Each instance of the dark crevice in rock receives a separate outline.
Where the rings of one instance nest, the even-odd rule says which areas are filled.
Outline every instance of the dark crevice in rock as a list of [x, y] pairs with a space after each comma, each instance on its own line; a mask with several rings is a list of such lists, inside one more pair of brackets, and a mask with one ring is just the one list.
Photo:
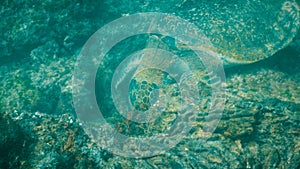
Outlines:
[[6, 118], [7, 114], [1, 113], [0, 116], [0, 168], [8, 168], [6, 169], [13, 168], [11, 169], [17, 168], [28, 167], [29, 163], [26, 163], [28, 156], [33, 150], [32, 151], [33, 147], [32, 144], [34, 141], [26, 131], [21, 128], [16, 122], [9, 118]]

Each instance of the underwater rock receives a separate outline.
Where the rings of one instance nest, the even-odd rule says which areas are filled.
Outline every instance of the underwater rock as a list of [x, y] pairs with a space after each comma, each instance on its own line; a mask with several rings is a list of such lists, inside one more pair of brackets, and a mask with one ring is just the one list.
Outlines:
[[[183, 138], [182, 142], [165, 154], [146, 159], [135, 160], [119, 157], [102, 150], [96, 144], [91, 142], [76, 119], [66, 112], [65, 108], [57, 107], [56, 115], [46, 112], [30, 113], [24, 110], [32, 106], [19, 101], [28, 100], [29, 95], [20, 95], [23, 91], [28, 91], [28, 86], [32, 91], [36, 87], [50, 87], [52, 83], [65, 86], [70, 79], [68, 78], [72, 71], [66, 70], [65, 81], [63, 76], [54, 80], [50, 70], [54, 69], [60, 72], [59, 68], [63, 65], [68, 69], [67, 59], [50, 59], [40, 73], [36, 67], [31, 70], [19, 71], [24, 69], [19, 65], [13, 69], [4, 69], [13, 76], [6, 76], [6, 80], [0, 83], [12, 82], [25, 74], [29, 77], [30, 83], [12, 83], [5, 85], [6, 92], [15, 92], [24, 98], [7, 104], [19, 105], [19, 107], [10, 106], [2, 108], [10, 109], [19, 108], [20, 111], [11, 111], [5, 118], [13, 119], [20, 127], [32, 132], [30, 136], [38, 141], [29, 145], [35, 149], [25, 149], [32, 153], [24, 165], [29, 163], [36, 166], [45, 167], [62, 166], [67, 167], [104, 166], [113, 168], [124, 167], [137, 167], [151, 168], [160, 166], [189, 168], [214, 167], [232, 168], [271, 167], [278, 167], [299, 166], [299, 133], [298, 129], [299, 119], [299, 104], [296, 99], [294, 91], [277, 88], [276, 93], [286, 92], [290, 94], [280, 96], [271, 94], [275, 91], [257, 84], [271, 84], [272, 80], [281, 79], [289, 81], [288, 85], [296, 85], [297, 78], [291, 78], [284, 73], [277, 70], [254, 68], [254, 73], [248, 72], [237, 73], [227, 77], [227, 100], [223, 116], [215, 132], [206, 142], [199, 142], [198, 138], [205, 137], [205, 133], [198, 130]], [[71, 90], [66, 90], [65, 94], [61, 94], [61, 89], [53, 93], [58, 98], [63, 98], [67, 100], [71, 97]], [[108, 122], [115, 121], [117, 117], [109, 117]], [[12, 100], [16, 95], [7, 95], [8, 99]], [[42, 95], [45, 93], [37, 91], [34, 95]], [[47, 78], [38, 78], [42, 74]], [[161, 124], [155, 127], [163, 127]], [[123, 126], [124, 131], [127, 126]], [[44, 102], [48, 101], [45, 97]]]
[[[11, 124], [3, 123], [4, 135], [7, 135], [6, 131], [12, 129], [15, 124], [21, 128], [25, 129], [26, 133], [31, 140], [26, 140], [23, 131], [14, 128], [10, 135], [21, 133], [20, 137], [7, 137], [8, 139], [2, 141], [12, 141], [11, 143], [1, 142], [8, 148], [13, 148], [3, 152], [11, 152], [11, 155], [19, 156], [19, 159], [7, 159], [6, 156], [11, 157], [7, 154], [3, 155], [4, 159], [9, 160], [5, 162], [10, 164], [19, 168], [29, 168], [33, 167], [42, 168], [93, 168], [103, 166], [104, 162], [102, 164], [102, 155], [105, 156], [101, 149], [96, 147], [90, 147], [93, 145], [84, 133], [79, 124], [69, 114], [63, 114], [59, 116], [52, 116], [38, 112], [32, 113], [28, 113], [24, 111], [20, 112], [16, 111], [11, 113], [6, 113], [3, 120], [11, 119]], [[1, 163], [0, 167], [3, 168], [5, 163]], [[27, 154], [24, 160], [23, 154]], [[19, 149], [21, 145], [25, 146]], [[14, 145], [17, 149], [13, 149]], [[14, 167], [6, 167], [9, 168], [16, 168]], [[12, 143], [13, 145], [9, 147]]]
[[1, 95], [7, 99], [1, 99], [0, 103], [2, 111], [15, 111], [13, 110], [38, 111], [50, 114], [59, 114], [62, 112], [68, 112], [71, 114], [75, 115], [72, 104], [72, 71], [74, 63], [74, 59], [66, 57], [59, 57], [59, 49], [58, 44], [54, 41], [49, 41], [44, 45], [32, 50], [30, 56], [24, 60], [14, 63], [7, 64], [0, 67], [1, 76], [0, 76], [2, 88], [0, 90]]
[[[299, 104], [300, 102], [300, 96], [298, 91], [300, 90], [299, 84], [300, 82], [300, 73], [296, 73], [292, 75], [289, 75], [279, 71], [273, 70], [263, 69], [257, 71], [253, 70], [252, 74], [237, 75], [233, 75], [227, 83], [230, 85], [228, 90], [233, 90], [237, 95], [246, 99], [255, 98], [258, 102], [262, 99], [271, 98], [276, 98], [283, 101], [288, 102], [293, 102]], [[242, 88], [244, 90], [238, 90]]]
[[[35, 149], [25, 148], [33, 153], [25, 161], [30, 164], [42, 167], [65, 166], [63, 167], [76, 166], [105, 166], [114, 168], [121, 167], [146, 166], [145, 168], [163, 166], [188, 168], [211, 167], [236, 168], [267, 167], [280, 167], [299, 166], [299, 133], [298, 129], [300, 108], [299, 103], [299, 74], [297, 66], [293, 67], [292, 75], [275, 66], [277, 61], [275, 57], [269, 59], [270, 65], [265, 65], [260, 63], [247, 66], [249, 70], [243, 70], [239, 67], [226, 70], [227, 74], [226, 95], [227, 100], [221, 120], [215, 132], [206, 142], [199, 142], [199, 138], [207, 137], [207, 133], [200, 130], [202, 126], [201, 119], [194, 130], [182, 140], [182, 142], [165, 154], [146, 159], [133, 160], [116, 156], [100, 148], [89, 140], [88, 136], [84, 133], [79, 124], [73, 116], [72, 91], [72, 78], [74, 59], [66, 57], [58, 57], [59, 50], [58, 45], [54, 40], [47, 43], [33, 50], [31, 56], [22, 62], [6, 64], [1, 66], [1, 85], [4, 87], [0, 89], [1, 95], [7, 99], [0, 99], [1, 110], [8, 114], [5, 118], [14, 119], [15, 123], [30, 132], [31, 137], [38, 141], [29, 146]], [[162, 114], [162, 124], [133, 125], [128, 121], [122, 125], [112, 123], [120, 133], [138, 132], [144, 134], [139, 130], [146, 130], [153, 134], [158, 131], [163, 131], [176, 117], [174, 112], [166, 112]], [[119, 120], [121, 116], [107, 116], [107, 122], [113, 122]], [[106, 69], [98, 78], [102, 79], [108, 78], [110, 69]], [[206, 96], [210, 92], [202, 91], [200, 96]], [[149, 125], [154, 125], [153, 130], [148, 130]], [[282, 60], [290, 58], [281, 56]], [[71, 161], [66, 165], [64, 161]], [[105, 113], [112, 115], [111, 111]]]
[[28, 57], [32, 50], [52, 40], [56, 41], [59, 46], [67, 52], [74, 54], [74, 52], [77, 48], [82, 46], [89, 36], [99, 28], [104, 23], [100, 16], [103, 14], [101, 12], [102, 6], [101, 2], [89, 1], [70, 1], [66, 0], [62, 1], [53, 1], [49, 0], [45, 1], [37, 1], [33, 2], [13, 0], [15, 1], [6, 1], [2, 3], [0, 12], [1, 18], [0, 31], [2, 32], [0, 36], [3, 40], [0, 44], [0, 64], [27, 57]]
[[26, 133], [29, 132], [25, 130], [17, 123], [10, 117], [8, 113], [0, 113], [0, 167], [3, 168], [19, 168], [23, 167], [28, 166], [28, 155], [32, 150], [30, 146], [34, 140], [31, 138], [30, 133]]
[[[299, 132], [300, 117], [299, 83], [300, 75], [297, 57], [289, 57], [286, 52], [281, 52], [259, 63], [226, 69], [227, 76], [225, 109], [221, 119], [214, 133], [206, 133], [200, 129], [203, 125], [201, 113], [195, 126], [187, 136], [183, 137], [181, 142], [164, 154], [144, 159], [133, 159], [120, 157], [98, 147], [84, 132], [81, 124], [76, 117], [72, 101], [72, 79], [75, 60], [82, 43], [102, 22], [97, 22], [95, 12], [97, 5], [93, 6], [94, 2], [88, 2], [84, 8], [80, 8], [75, 4], [70, 4], [66, 1], [60, 2], [51, 1], [41, 2], [39, 7], [28, 2], [6, 2], [5, 6], [14, 4], [26, 6], [14, 16], [5, 7], [1, 12], [5, 16], [2, 22], [12, 25], [17, 20], [10, 35], [6, 33], [8, 28], [1, 24], [0, 29], [4, 31], [3, 40], [9, 35], [12, 40], [1, 44], [1, 60], [13, 56], [27, 58], [19, 61], [0, 64], [0, 94], [2, 98], [0, 102], [0, 116], [0, 152], [7, 152], [11, 154], [1, 154], [0, 167], [7, 168], [135, 168], [300, 168], [300, 137]], [[103, 71], [97, 74], [96, 83], [106, 90], [95, 92], [103, 95], [97, 101], [105, 101], [103, 113], [107, 121], [120, 133], [150, 136], [162, 132], [171, 125], [176, 117], [176, 105], [170, 105], [169, 109], [161, 114], [160, 122], [145, 124], [135, 124], [129, 120], [125, 120], [110, 108], [114, 106], [110, 98], [109, 84], [114, 68], [107, 69], [106, 64], [112, 63], [115, 67], [123, 56], [117, 51], [113, 54], [109, 53], [107, 63], [102, 64]], [[116, 5], [106, 10], [113, 12], [115, 17], [121, 15], [119, 11], [124, 14], [139, 10], [134, 2], [124, 5], [122, 1], [107, 2]], [[254, 60], [265, 58], [286, 45], [292, 37], [288, 36], [284, 43], [273, 46], [267, 53], [263, 53], [269, 46], [255, 46], [261, 49], [256, 52], [260, 54], [250, 53]], [[147, 46], [139, 41], [132, 43], [126, 43], [116, 47], [124, 51], [130, 48], [126, 54]], [[165, 12], [170, 12], [176, 10], [181, 11], [185, 8], [190, 9], [195, 2], [187, 0], [183, 3], [178, 1]], [[209, 96], [210, 92], [202, 82], [197, 85], [202, 89], [199, 93], [205, 103], [199, 106], [199, 112], [205, 110], [206, 103], [205, 97]], [[148, 2], [137, 2], [148, 7], [153, 5], [148, 11], [161, 11], [164, 5], [158, 7]], [[169, 82], [162, 86], [171, 91], [178, 88], [172, 86], [173, 80], [169, 78]], [[203, 13], [192, 9], [191, 14], [196, 13], [192, 20], [198, 20]], [[94, 23], [84, 19], [85, 12], [94, 19]], [[135, 89], [142, 87], [142, 79], [136, 79], [141, 83], [131, 88]], [[267, 42], [276, 42], [276, 38], [263, 38]], [[146, 85], [146, 90], [158, 87], [151, 83], [150, 87]], [[133, 103], [140, 95], [133, 93]], [[291, 63], [295, 63], [287, 69], [282, 67]], [[13, 49], [17, 46], [21, 46], [14, 54]], [[259, 4], [262, 9], [271, 6]], [[250, 4], [251, 10], [259, 8]], [[201, 138], [208, 138], [206, 142], [201, 142]], [[53, 11], [53, 16], [48, 16], [49, 11]], [[212, 41], [218, 44], [219, 37]], [[263, 33], [266, 31], [263, 27], [259, 32]], [[28, 47], [28, 51], [23, 49], [24, 45]], [[138, 145], [129, 145], [134, 149]], [[56, 10], [53, 5], [60, 9], [65, 10]], [[151, 101], [145, 100], [148, 105]], [[244, 8], [250, 7], [248, 3]], [[30, 20], [37, 21], [32, 24]], [[56, 17], [57, 11], [61, 12]], [[147, 11], [142, 7], [141, 11]], [[235, 17], [229, 17], [229, 21]], [[24, 18], [19, 16], [25, 14]], [[67, 25], [61, 27], [62, 23]], [[278, 10], [278, 6], [273, 7]]]

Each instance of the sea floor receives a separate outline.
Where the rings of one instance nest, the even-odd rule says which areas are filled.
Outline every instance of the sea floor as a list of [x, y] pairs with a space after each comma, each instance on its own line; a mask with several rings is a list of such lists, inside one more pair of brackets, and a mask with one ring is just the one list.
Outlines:
[[[120, 2], [107, 1], [103, 2], [88, 1], [82, 4], [65, 1], [46, 1], [40, 2], [36, 5], [26, 1], [6, 1], [1, 9], [0, 30], [4, 33], [0, 36], [5, 39], [1, 45], [0, 66], [0, 168], [258, 168], [300, 168], [300, 37], [298, 32], [293, 41], [270, 57], [254, 63], [225, 67], [225, 102], [223, 111], [215, 129], [212, 133], [206, 133], [200, 129], [204, 125], [199, 119], [189, 134], [181, 139], [179, 143], [164, 153], [145, 158], [128, 158], [117, 155], [97, 144], [84, 130], [84, 125], [80, 119], [74, 107], [73, 96], [74, 83], [73, 82], [76, 60], [85, 41], [103, 25], [135, 9], [137, 2], [127, 6]], [[141, 133], [152, 134], [163, 131], [177, 115], [172, 107], [162, 112], [166, 124], [156, 124], [152, 129], [146, 124], [138, 125], [118, 115], [112, 107], [113, 103], [109, 95], [111, 90], [94, 91], [100, 95], [97, 101], [107, 121], [119, 132], [125, 134], [137, 134], [141, 128]], [[109, 84], [113, 69], [107, 68], [96, 75], [97, 79], [95, 83]], [[114, 49], [126, 52], [133, 45], [139, 50], [141, 43], [127, 43]], [[110, 60], [114, 60], [114, 55], [118, 56], [118, 52], [112, 52]], [[205, 142], [199, 142], [200, 138], [206, 138]], [[150, 6], [152, 10], [157, 9]], [[145, 106], [139, 109], [144, 110]]]

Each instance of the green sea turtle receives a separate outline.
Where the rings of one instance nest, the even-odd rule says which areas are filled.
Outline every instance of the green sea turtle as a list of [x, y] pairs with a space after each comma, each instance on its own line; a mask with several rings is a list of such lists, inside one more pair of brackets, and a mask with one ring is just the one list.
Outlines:
[[[243, 64], [255, 62], [266, 58], [272, 55], [289, 44], [297, 33], [300, 25], [300, 9], [299, 4], [295, 1], [280, 0], [274, 1], [271, 0], [265, 1], [256, 0], [252, 1], [247, 0], [237, 1], [203, 0], [199, 1], [191, 0], [187, 0], [177, 4], [172, 8], [174, 14], [179, 16], [195, 24], [209, 40], [213, 48], [204, 49], [202, 45], [195, 44], [192, 46], [187, 46], [175, 40], [177, 50], [189, 48], [199, 50], [212, 50], [218, 53], [220, 58], [224, 61], [224, 66], [229, 66], [237, 64]], [[152, 41], [160, 38], [153, 35], [147, 47], [157, 47], [165, 50], [169, 50], [167, 42], [162, 41], [163, 35], [160, 40]], [[141, 75], [136, 78], [135, 77], [130, 89], [134, 89], [133, 84], [138, 84], [137, 79], [139, 83], [146, 83], [146, 79], [141, 79]], [[143, 71], [145, 77], [151, 77], [152, 71]], [[139, 92], [135, 92], [131, 97], [138, 98], [144, 98], [141, 96], [134, 96]], [[164, 11], [165, 6], [161, 6], [157, 11]], [[161, 86], [163, 85], [154, 83], [148, 86]], [[149, 107], [149, 100], [145, 99], [148, 105]], [[200, 68], [199, 72], [204, 70]], [[146, 92], [140, 92], [143, 94]], [[163, 78], [162, 74], [160, 77]]]
[[[199, 2], [187, 0], [177, 5], [174, 14], [179, 16], [195, 24], [206, 37], [210, 44], [208, 47], [201, 44], [195, 44], [192, 46], [188, 46], [176, 40], [172, 41], [169, 37], [165, 37], [162, 29], [162, 36], [151, 34], [146, 48], [156, 48], [172, 52], [176, 54], [191, 67], [194, 67], [193, 72], [196, 77], [196, 86], [200, 100], [196, 104], [196, 110], [205, 114], [208, 110], [208, 105], [210, 104], [211, 88], [220, 81], [211, 78], [205, 70], [205, 66], [190, 57], [179, 56], [191, 50], [210, 50], [219, 54], [218, 56], [223, 62], [225, 67], [234, 65], [252, 63], [267, 58], [288, 45], [296, 34], [300, 24], [299, 4], [294, 1], [278, 0], [280, 1], [246, 1], [248, 0], [227, 2], [203, 0]], [[165, 72], [152, 69], [147, 69], [134, 74], [128, 89], [130, 102], [135, 109], [139, 111], [148, 111], [150, 107], [158, 105], [159, 111], [168, 112], [175, 112], [181, 110], [182, 103], [180, 90], [175, 80]], [[162, 115], [160, 120], [170, 123], [176, 118], [169, 119], [168, 115], [164, 116]], [[144, 64], [153, 64], [152, 61], [143, 60]], [[160, 115], [149, 111], [149, 116], [153, 115], [155, 116]], [[151, 57], [155, 57], [155, 53], [148, 53]], [[161, 129], [166, 127], [161, 127], [153, 122], [154, 125]], [[127, 66], [131, 66], [130, 61]], [[156, 102], [159, 101], [161, 105]]]
[[[217, 57], [223, 61], [225, 66], [252, 63], [266, 58], [288, 45], [296, 34], [300, 24], [299, 5], [294, 1], [281, 0], [274, 2], [249, 1], [245, 0], [236, 2], [210, 1], [187, 1], [178, 4], [174, 9], [173, 14], [194, 23], [205, 37], [205, 41], [209, 41], [209, 45], [197, 44], [187, 44], [169, 36], [165, 30], [171, 30], [180, 34], [187, 33], [184, 28], [179, 30], [179, 26], [175, 25], [169, 29], [157, 26], [149, 27], [149, 39], [144, 49], [157, 49], [159, 54], [155, 52], [145, 53], [133, 54], [141, 51], [140, 44], [129, 40], [116, 47], [114, 53], [105, 57], [98, 76], [113, 76], [110, 85], [103, 88], [111, 87], [111, 92], [103, 97], [108, 98], [113, 98], [113, 102], [108, 101], [102, 105], [114, 104], [114, 108], [107, 110], [112, 113], [108, 116], [112, 118], [117, 129], [122, 126], [124, 134], [140, 133], [145, 134], [161, 133], [167, 131], [171, 134], [178, 132], [188, 122], [193, 122], [191, 134], [196, 133], [194, 137], [201, 137], [202, 131], [212, 131], [220, 116], [210, 112], [218, 108], [218, 103], [212, 103], [213, 89], [220, 85], [223, 81], [208, 72], [205, 65], [197, 57], [193, 51], [205, 51], [217, 53]], [[168, 61], [160, 52], [162, 50], [172, 53], [180, 58], [184, 64], [176, 64], [172, 58]], [[169, 73], [165, 70], [178, 69], [181, 76], [177, 78], [175, 73]], [[153, 33], [152, 29], [157, 29], [161, 34]], [[155, 12], [166, 12], [162, 7]], [[183, 119], [177, 125], [173, 125], [178, 119]], [[150, 22], [152, 14], [148, 19], [145, 24]], [[190, 71], [193, 76], [183, 73]], [[130, 13], [142, 12], [137, 10]], [[173, 20], [168, 22], [176, 24]], [[209, 129], [205, 130], [205, 124]], [[103, 78], [98, 80], [104, 82]], [[223, 99], [220, 104], [224, 103]]]

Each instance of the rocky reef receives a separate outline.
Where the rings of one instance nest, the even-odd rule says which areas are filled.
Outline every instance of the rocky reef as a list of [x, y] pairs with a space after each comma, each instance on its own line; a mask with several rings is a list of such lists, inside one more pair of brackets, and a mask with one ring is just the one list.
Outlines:
[[[196, 128], [177, 145], [164, 154], [142, 159], [126, 158], [114, 154], [102, 148], [93, 141], [85, 132], [76, 114], [72, 100], [72, 79], [77, 57], [82, 46], [89, 36], [104, 24], [135, 9], [135, 6], [143, 6], [137, 3], [125, 5], [121, 2], [113, 1], [98, 2], [90, 1], [48, 1], [32, 3], [28, 1], [4, 1], [0, 12], [2, 17], [0, 26], [2, 42], [0, 46], [0, 97], [0, 168], [258, 168], [300, 168], [300, 56], [299, 33], [289, 45], [268, 58], [255, 63], [225, 68], [226, 80], [226, 101], [224, 111], [216, 129], [205, 142], [199, 142], [198, 138], [207, 137], [206, 133]], [[125, 133], [136, 132], [137, 127], [145, 128], [145, 124], [138, 126], [128, 120], [121, 123], [114, 123], [116, 130]], [[118, 120], [119, 116], [107, 116], [107, 121], [112, 122]], [[98, 80], [104, 83], [109, 80], [108, 77], [98, 76]], [[134, 44], [130, 43], [125, 44], [119, 48], [124, 50]], [[148, 11], [159, 11], [160, 9], [150, 5]], [[157, 125], [153, 128], [158, 131], [162, 129], [164, 125]], [[108, 69], [103, 74], [112, 72]], [[166, 112], [165, 116], [172, 115]]]

